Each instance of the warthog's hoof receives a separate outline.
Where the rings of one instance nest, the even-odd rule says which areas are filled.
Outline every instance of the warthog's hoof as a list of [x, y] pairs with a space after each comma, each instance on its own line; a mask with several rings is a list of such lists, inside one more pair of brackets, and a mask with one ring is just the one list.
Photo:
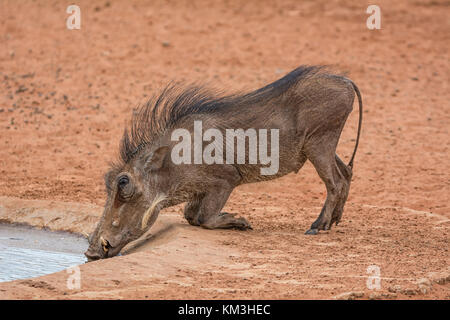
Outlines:
[[242, 230], [244, 230], [248, 229], [253, 230], [253, 228], [249, 222], [245, 219], [244, 218], [240, 218], [244, 220], [243, 222], [243, 226], [239, 228]]
[[304, 233], [307, 235], [317, 235], [319, 231], [317, 228], [312, 228], [308, 230]]
[[250, 223], [244, 218], [240, 217], [241, 218], [235, 218], [235, 219], [232, 226], [231, 227], [235, 229], [242, 230], [246, 230], [250, 229], [251, 230], [253, 229]]

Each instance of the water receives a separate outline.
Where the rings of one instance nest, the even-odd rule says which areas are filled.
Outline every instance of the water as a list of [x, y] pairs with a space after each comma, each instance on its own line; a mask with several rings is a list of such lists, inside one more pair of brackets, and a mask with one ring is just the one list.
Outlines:
[[4, 224], [0, 224], [0, 282], [35, 277], [60, 271], [72, 266], [84, 263], [86, 259], [83, 254], [88, 246], [87, 240], [83, 237], [68, 233], [58, 232], [52, 232], [44, 230], [34, 229], [29, 227]]

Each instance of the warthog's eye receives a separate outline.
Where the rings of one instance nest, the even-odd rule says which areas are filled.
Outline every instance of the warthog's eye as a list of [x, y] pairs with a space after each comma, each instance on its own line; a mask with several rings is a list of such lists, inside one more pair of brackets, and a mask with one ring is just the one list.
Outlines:
[[125, 188], [125, 186], [129, 183], [129, 179], [128, 176], [123, 176], [119, 179], [118, 183], [118, 187], [121, 189]]
[[126, 201], [132, 197], [134, 193], [134, 186], [132, 182], [128, 176], [127, 175], [123, 175], [121, 176], [120, 176], [117, 182], [118, 189], [118, 193], [121, 200]]

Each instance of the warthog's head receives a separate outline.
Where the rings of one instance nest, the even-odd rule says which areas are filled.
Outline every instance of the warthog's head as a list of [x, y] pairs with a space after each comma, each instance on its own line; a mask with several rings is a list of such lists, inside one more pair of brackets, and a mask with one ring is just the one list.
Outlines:
[[112, 167], [105, 176], [105, 181], [107, 193], [107, 198], [103, 214], [95, 230], [89, 237], [89, 247], [85, 254], [89, 261], [112, 257], [120, 253], [121, 249], [126, 245], [142, 236], [155, 221], [167, 196], [169, 184], [168, 152], [168, 146], [162, 146], [151, 152], [146, 153], [119, 167]]

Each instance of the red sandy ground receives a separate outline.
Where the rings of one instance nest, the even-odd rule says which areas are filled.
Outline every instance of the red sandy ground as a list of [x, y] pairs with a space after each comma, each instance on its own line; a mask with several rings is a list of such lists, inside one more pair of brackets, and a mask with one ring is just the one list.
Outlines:
[[[201, 1], [77, 1], [82, 13], [81, 30], [66, 30], [66, 7], [73, 2], [1, 1], [0, 6], [0, 173], [0, 219], [78, 232], [92, 230], [100, 214], [105, 196], [102, 175], [115, 157], [125, 121], [129, 119], [131, 110], [171, 80], [206, 83], [231, 91], [255, 89], [275, 80], [300, 64], [328, 64], [338, 71], [346, 71], [362, 91], [365, 110], [361, 143], [356, 159], [353, 182], [343, 219], [339, 226], [317, 236], [302, 235], [320, 212], [325, 196], [324, 186], [309, 163], [299, 172], [271, 182], [241, 186], [234, 191], [225, 209], [245, 216], [255, 228], [250, 232], [205, 230], [188, 226], [181, 216], [181, 207], [168, 209], [159, 222], [175, 226], [135, 254], [82, 265], [82, 289], [69, 291], [66, 286], [67, 272], [62, 272], [35, 279], [0, 284], [0, 298], [356, 298], [450, 298], [449, 235], [449, 192], [450, 58], [450, 1], [425, 0], [421, 1], [377, 1], [382, 11], [382, 30], [368, 30], [366, 25], [368, 1], [229, 1], [212, 4]], [[342, 136], [338, 153], [347, 160], [353, 149], [358, 115], [356, 105]], [[369, 265], [379, 265], [382, 279], [380, 290], [369, 290], [366, 285]], [[48, 202], [19, 200], [15, 198], [52, 200]]]

